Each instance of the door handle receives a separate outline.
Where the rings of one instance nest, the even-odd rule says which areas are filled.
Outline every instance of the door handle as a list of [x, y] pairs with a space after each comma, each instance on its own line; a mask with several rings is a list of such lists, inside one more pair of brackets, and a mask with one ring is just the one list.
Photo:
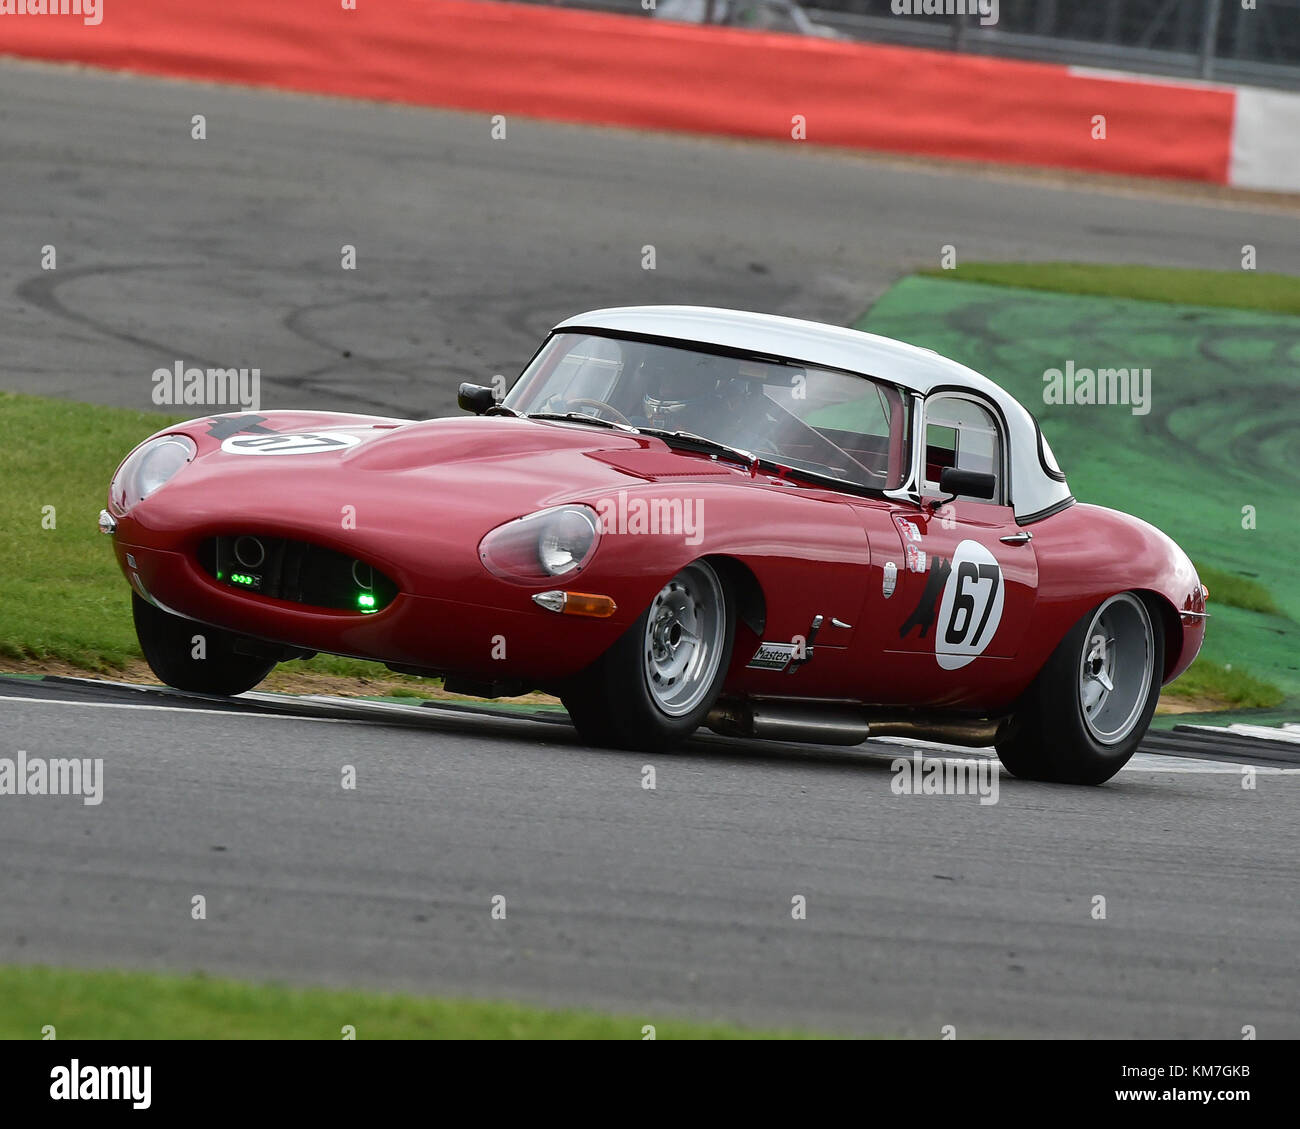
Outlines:
[[1024, 544], [1030, 542], [1033, 536], [1031, 532], [1027, 531], [1021, 531], [1017, 533], [1001, 537], [999, 541], [1009, 544]]

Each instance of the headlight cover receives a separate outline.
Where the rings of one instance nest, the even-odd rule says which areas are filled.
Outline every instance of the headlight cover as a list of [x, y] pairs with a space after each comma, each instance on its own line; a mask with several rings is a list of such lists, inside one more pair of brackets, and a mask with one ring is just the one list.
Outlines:
[[576, 575], [589, 561], [599, 542], [599, 518], [594, 510], [582, 505], [565, 505], [551, 508], [511, 521], [489, 532], [479, 544], [480, 560], [493, 574], [508, 580], [527, 583], [546, 582], [556, 577]]
[[182, 435], [167, 435], [148, 441], [131, 454], [119, 469], [110, 486], [110, 501], [121, 511], [127, 511], [162, 487], [185, 465], [195, 457], [198, 449], [192, 440]]

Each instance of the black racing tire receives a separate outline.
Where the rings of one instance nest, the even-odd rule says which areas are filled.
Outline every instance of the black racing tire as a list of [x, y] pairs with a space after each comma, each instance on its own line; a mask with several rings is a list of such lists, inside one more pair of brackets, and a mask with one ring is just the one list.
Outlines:
[[[701, 726], [719, 694], [730, 665], [736, 629], [735, 599], [726, 583], [705, 560], [693, 562], [671, 579], [632, 625], [600, 658], [561, 688], [561, 698], [580, 737], [590, 745], [662, 753], [680, 745]], [[685, 646], [693, 647], [692, 654], [682, 655]]]
[[[234, 634], [191, 621], [162, 610], [133, 593], [133, 616], [138, 640], [149, 667], [162, 682], [177, 689], [213, 695], [230, 696], [246, 692], [261, 683], [277, 663], [236, 652]], [[204, 658], [194, 658], [195, 636], [203, 636]]]
[[[1112, 778], [1128, 762], [1145, 735], [1157, 705], [1164, 672], [1164, 624], [1157, 608], [1137, 593], [1128, 592], [1107, 599], [1082, 618], [1063, 639], [1017, 707], [1009, 737], [995, 746], [1002, 764], [1018, 778], [1057, 783], [1099, 785]], [[1106, 691], [1097, 674], [1104, 674], [1113, 687]]]

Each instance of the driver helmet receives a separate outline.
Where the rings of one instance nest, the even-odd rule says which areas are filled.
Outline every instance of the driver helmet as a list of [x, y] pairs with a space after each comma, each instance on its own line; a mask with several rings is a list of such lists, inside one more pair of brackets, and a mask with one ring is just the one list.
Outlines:
[[650, 425], [672, 430], [692, 430], [687, 421], [698, 417], [698, 410], [716, 401], [717, 379], [707, 371], [699, 372], [663, 356], [652, 356], [646, 359], [643, 367], [647, 377], [646, 388], [642, 401], [643, 413]]

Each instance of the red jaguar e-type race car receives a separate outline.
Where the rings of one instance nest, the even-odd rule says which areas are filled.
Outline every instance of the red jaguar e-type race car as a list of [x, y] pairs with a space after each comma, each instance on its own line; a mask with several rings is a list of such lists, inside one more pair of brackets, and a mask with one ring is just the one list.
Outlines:
[[448, 688], [491, 697], [536, 688], [560, 695], [581, 737], [594, 743], [662, 751], [704, 725], [727, 736], [853, 745], [872, 735], [903, 735], [994, 747], [1013, 774], [1047, 780], [1099, 784], [1123, 767], [1148, 727], [1161, 687], [1188, 668], [1203, 641], [1207, 594], [1184, 552], [1157, 529], [1124, 514], [1076, 502], [1034, 417], [991, 380], [929, 351], [850, 330], [771, 316], [692, 307], [640, 307], [584, 313], [557, 326], [502, 400], [490, 388], [461, 385], [462, 418], [415, 421], [296, 410], [220, 415], [170, 427], [134, 449], [115, 473], [101, 520], [132, 588], [138, 639], [155, 674], [176, 688], [233, 695], [257, 686], [277, 662], [322, 651], [380, 661], [399, 671], [445, 677]]

